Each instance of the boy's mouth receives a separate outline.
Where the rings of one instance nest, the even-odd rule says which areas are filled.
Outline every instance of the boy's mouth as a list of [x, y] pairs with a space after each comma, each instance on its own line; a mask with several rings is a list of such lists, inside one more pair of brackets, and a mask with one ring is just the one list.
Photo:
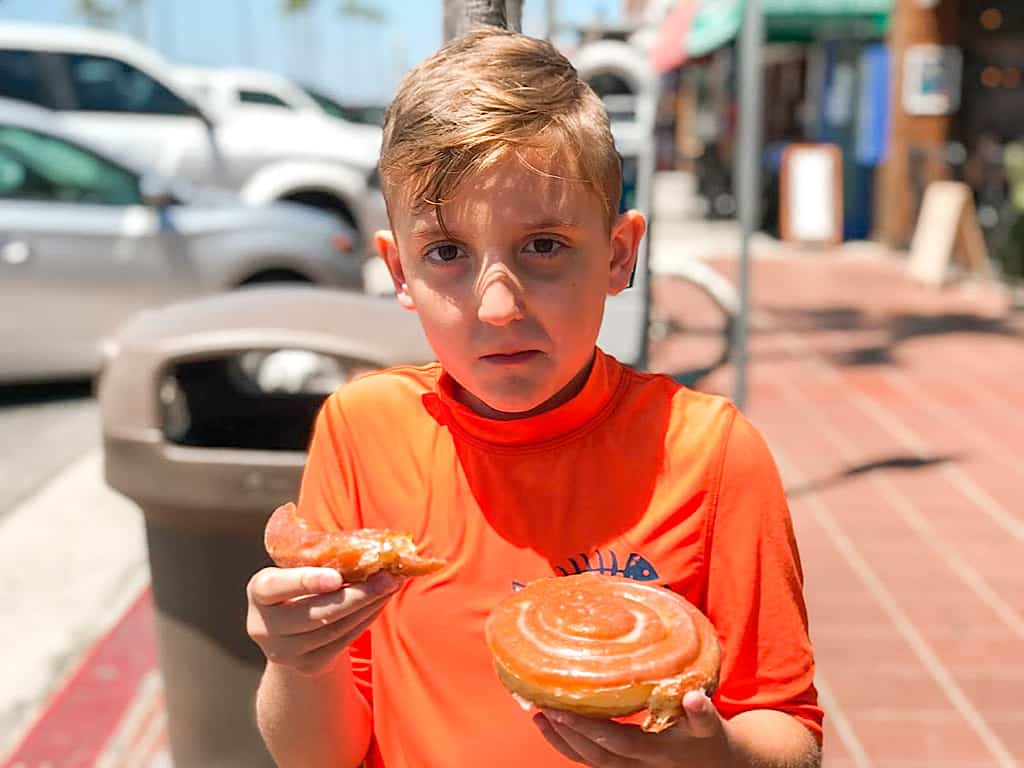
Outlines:
[[498, 365], [513, 365], [526, 363], [531, 361], [542, 354], [541, 350], [531, 349], [513, 352], [499, 353], [484, 355], [480, 359], [485, 362]]

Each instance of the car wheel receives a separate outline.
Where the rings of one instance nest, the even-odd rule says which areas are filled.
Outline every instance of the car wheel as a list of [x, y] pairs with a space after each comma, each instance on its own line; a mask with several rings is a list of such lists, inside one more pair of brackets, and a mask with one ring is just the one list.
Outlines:
[[291, 193], [281, 199], [305, 205], [321, 210], [337, 217], [354, 231], [359, 232], [354, 216], [345, 203], [337, 197], [329, 193], [314, 190]]
[[309, 284], [315, 282], [307, 276], [295, 271], [284, 269], [273, 269], [257, 273], [243, 280], [238, 286], [240, 288], [255, 285], [264, 285], [274, 283], [300, 283]]

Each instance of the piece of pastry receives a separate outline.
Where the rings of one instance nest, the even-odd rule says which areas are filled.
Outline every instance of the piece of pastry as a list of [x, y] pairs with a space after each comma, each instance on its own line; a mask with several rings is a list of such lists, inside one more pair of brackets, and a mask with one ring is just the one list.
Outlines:
[[384, 572], [403, 577], [417, 576], [435, 572], [445, 565], [445, 561], [421, 556], [409, 535], [389, 530], [367, 528], [344, 531], [321, 531], [310, 528], [308, 522], [298, 515], [294, 503], [289, 502], [277, 508], [267, 521], [264, 534], [264, 546], [273, 561], [280, 567], [314, 566], [334, 568], [340, 573], [345, 583], [363, 582], [375, 573]]
[[503, 599], [490, 614], [484, 628], [500, 681], [517, 696], [538, 707], [565, 710], [596, 718], [622, 717], [647, 709], [649, 713], [643, 729], [658, 733], [676, 722], [683, 714], [682, 700], [686, 691], [702, 689], [710, 696], [717, 685], [721, 653], [716, 632], [708, 619], [686, 599], [662, 587], [596, 573], [583, 574], [538, 580]]

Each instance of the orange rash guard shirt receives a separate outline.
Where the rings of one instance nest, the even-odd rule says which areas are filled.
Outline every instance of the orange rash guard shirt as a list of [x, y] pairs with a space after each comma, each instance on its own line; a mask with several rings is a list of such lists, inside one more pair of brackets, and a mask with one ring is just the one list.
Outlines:
[[366, 375], [342, 387], [326, 400], [317, 421], [300, 492], [299, 513], [325, 530], [380, 527], [409, 532], [427, 556], [446, 558], [449, 565], [434, 575], [409, 579], [350, 652], [360, 689], [372, 704], [374, 737], [367, 763], [370, 768], [486, 765], [490, 768], [573, 765], [548, 745], [525, 712], [498, 681], [484, 637], [484, 620], [500, 599], [519, 586], [542, 577], [593, 570], [662, 585], [681, 594], [706, 613], [719, 634], [723, 652], [720, 685], [712, 699], [725, 718], [756, 707], [782, 710], [800, 719], [820, 741], [822, 716], [813, 684], [814, 665], [802, 592], [802, 574], [786, 500], [774, 462], [761, 436], [727, 400], [686, 389], [665, 376], [636, 373], [598, 350], [585, 389], [568, 403], [538, 416], [504, 422], [483, 418], [455, 400], [453, 383], [438, 365], [403, 367]]

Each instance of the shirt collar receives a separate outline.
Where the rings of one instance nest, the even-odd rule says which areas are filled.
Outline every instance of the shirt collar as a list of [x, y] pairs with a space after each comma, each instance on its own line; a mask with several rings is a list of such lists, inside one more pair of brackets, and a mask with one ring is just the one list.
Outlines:
[[558, 407], [537, 415], [519, 419], [499, 420], [481, 416], [456, 399], [456, 382], [444, 371], [438, 380], [437, 393], [450, 428], [477, 442], [504, 447], [535, 445], [565, 438], [583, 428], [602, 414], [610, 404], [621, 382], [621, 366], [599, 349], [595, 349], [595, 359], [583, 388], [576, 396]]

